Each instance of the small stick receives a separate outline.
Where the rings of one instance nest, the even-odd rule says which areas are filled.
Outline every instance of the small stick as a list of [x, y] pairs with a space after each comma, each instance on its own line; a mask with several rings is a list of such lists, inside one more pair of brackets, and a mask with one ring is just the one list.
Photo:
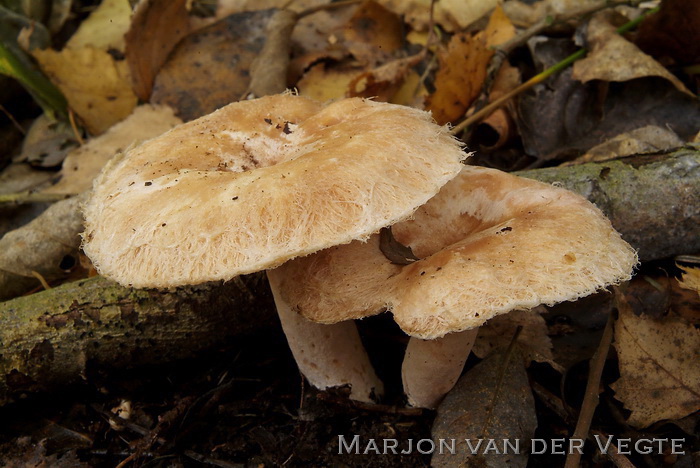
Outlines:
[[[601, 338], [598, 348], [591, 360], [589, 373], [584, 398], [576, 427], [570, 439], [585, 439], [589, 431], [593, 416], [599, 400], [599, 388], [601, 377], [613, 336], [613, 315], [610, 314]], [[579, 465], [581, 454], [574, 450], [566, 458], [565, 468], [577, 468]]]

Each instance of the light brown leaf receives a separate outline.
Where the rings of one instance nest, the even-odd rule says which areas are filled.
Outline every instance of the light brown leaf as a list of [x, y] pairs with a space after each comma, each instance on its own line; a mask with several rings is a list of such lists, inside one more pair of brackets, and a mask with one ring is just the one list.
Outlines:
[[117, 122], [128, 116], [136, 105], [137, 99], [130, 87], [127, 65], [123, 60], [115, 60], [108, 52], [91, 47], [77, 49], [64, 49], [60, 52], [48, 49], [31, 51], [42, 69], [56, 86], [62, 91], [70, 106], [81, 119], [92, 134], [100, 134]]
[[[452, 32], [466, 28], [484, 16], [502, 2], [498, 0], [440, 0], [435, 4], [434, 19], [435, 23], [441, 26], [447, 31]], [[414, 29], [422, 31], [429, 27], [430, 19], [430, 8], [431, 0], [379, 0], [380, 4], [392, 11], [404, 17], [406, 22]]]
[[123, 52], [125, 48], [124, 36], [130, 26], [131, 8], [128, 0], [103, 0], [100, 4], [80, 26], [67, 43], [66, 48], [77, 49], [88, 46], [103, 50], [113, 49]]
[[687, 268], [681, 268], [682, 272], [682, 278], [678, 282], [681, 287], [687, 289], [697, 291], [700, 295], [700, 268], [693, 268], [689, 267]]
[[345, 68], [338, 67], [327, 69], [325, 63], [321, 63], [310, 68], [299, 81], [296, 86], [300, 95], [315, 99], [322, 102], [333, 99], [340, 99], [346, 97], [349, 90], [350, 83], [362, 72], [362, 68], [352, 67]]
[[111, 157], [131, 146], [159, 135], [182, 122], [174, 113], [172, 109], [166, 106], [143, 105], [136, 108], [132, 114], [112, 127], [105, 133], [90, 140], [79, 148], [72, 150], [64, 162], [60, 180], [54, 185], [48, 188], [43, 192], [70, 195], [79, 193], [91, 188], [93, 179], [99, 174], [102, 168]]
[[627, 304], [621, 304], [615, 327], [615, 346], [618, 353], [621, 378], [612, 385], [616, 393], [616, 398], [623, 402], [626, 408], [632, 411], [628, 423], [636, 427], [645, 427], [660, 420], [681, 418], [700, 409], [700, 357], [700, 330], [680, 318], [669, 315], [660, 320], [653, 319], [646, 316], [636, 316]]
[[599, 80], [611, 82], [622, 82], [644, 77], [654, 76], [664, 78], [670, 82], [679, 90], [694, 97], [681, 81], [655, 60], [616, 32], [616, 27], [610, 23], [610, 12], [602, 12], [593, 16], [589, 23], [587, 37], [591, 50], [587, 57], [576, 62], [573, 67], [573, 78], [584, 83], [593, 80]]

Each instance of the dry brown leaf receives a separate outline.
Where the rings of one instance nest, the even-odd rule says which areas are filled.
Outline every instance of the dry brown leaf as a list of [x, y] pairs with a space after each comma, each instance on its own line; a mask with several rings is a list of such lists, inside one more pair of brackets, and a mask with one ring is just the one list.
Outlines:
[[374, 69], [362, 73], [354, 78], [349, 85], [349, 96], [354, 97], [373, 97], [378, 101], [389, 102], [400, 88], [407, 73], [421, 60], [421, 56], [415, 56], [394, 60]]
[[357, 9], [344, 28], [345, 43], [351, 54], [361, 62], [372, 67], [382, 63], [403, 45], [403, 23], [397, 15], [372, 0], [367, 0]]
[[423, 109], [425, 99], [429, 93], [424, 84], [419, 74], [413, 70], [409, 70], [403, 81], [401, 86], [392, 97], [389, 102], [396, 104]]
[[591, 51], [588, 56], [574, 63], [572, 77], [584, 83], [593, 80], [599, 80], [611, 82], [622, 82], [644, 77], [660, 77], [669, 81], [679, 90], [689, 95], [694, 96], [683, 83], [658, 62], [616, 32], [616, 28], [611, 22], [610, 12], [602, 12], [593, 16], [588, 26], [587, 39]]
[[264, 34], [265, 38], [264, 46], [251, 65], [250, 70], [251, 78], [247, 98], [253, 98], [276, 94], [284, 92], [287, 87], [287, 77], [290, 60], [291, 44], [291, 36], [298, 19], [297, 13], [285, 9], [275, 11], [266, 23]]
[[[451, 32], [466, 28], [484, 16], [502, 2], [499, 0], [440, 0], [435, 4], [434, 19], [435, 23], [441, 26], [446, 30]], [[428, 28], [430, 21], [430, 8], [431, 0], [379, 0], [380, 4], [399, 15], [403, 16], [413, 29], [423, 31]]]
[[669, 150], [683, 146], [684, 144], [683, 140], [670, 129], [652, 125], [648, 125], [616, 136], [605, 142], [595, 146], [573, 161], [564, 163], [563, 165], [580, 164], [590, 162], [600, 162], [631, 155], [655, 153]]
[[88, 46], [103, 50], [113, 49], [123, 52], [125, 47], [124, 35], [129, 28], [131, 13], [131, 8], [128, 0], [103, 0], [100, 4], [80, 26], [67, 43], [66, 48], [77, 49]]
[[659, 320], [644, 316], [637, 316], [622, 299], [619, 309], [619, 315], [615, 327], [615, 346], [617, 350], [621, 378], [610, 386], [615, 390], [617, 399], [623, 402], [625, 407], [632, 411], [627, 423], [637, 427], [645, 427], [660, 420], [681, 418], [700, 409], [700, 368], [697, 364], [700, 360], [700, 331], [690, 324], [674, 315], [669, 315]]
[[659, 59], [665, 64], [672, 60], [679, 64], [696, 64], [700, 62], [700, 41], [698, 41], [697, 33], [700, 26], [700, 2], [683, 0], [665, 0], [661, 3], [659, 12], [646, 18], [639, 27], [635, 42], [641, 49]]
[[548, 330], [546, 322], [541, 314], [542, 306], [532, 310], [517, 310], [501, 316], [496, 317], [488, 321], [484, 326], [480, 327], [478, 335], [472, 351], [477, 357], [482, 358], [488, 355], [496, 348], [508, 346], [518, 326], [523, 327], [518, 339], [518, 343], [528, 358], [539, 362], [547, 362], [554, 363], [554, 357], [552, 353], [552, 342], [548, 335]]
[[[494, 111], [481, 122], [479, 126], [488, 126], [497, 137], [493, 143], [488, 145], [488, 149], [495, 149], [504, 146], [517, 132], [514, 120], [511, 114], [510, 106], [506, 105]], [[521, 80], [520, 71], [506, 62], [501, 67], [495, 77], [489, 96], [489, 102], [493, 101], [516, 88], [520, 84]]]
[[435, 80], [435, 91], [428, 99], [426, 108], [432, 112], [435, 119], [439, 124], [444, 124], [457, 121], [462, 117], [472, 102], [479, 94], [485, 78], [488, 64], [494, 52], [490, 47], [503, 43], [514, 36], [515, 30], [501, 8], [497, 8], [491, 16], [488, 24], [485, 30], [474, 36], [464, 33], [455, 34], [450, 41], [446, 51], [440, 54], [439, 61], [440, 65]]
[[155, 106], [146, 104], [137, 107], [132, 114], [112, 127], [105, 133], [90, 140], [79, 148], [72, 150], [64, 162], [60, 180], [54, 185], [43, 191], [45, 193], [65, 194], [70, 195], [80, 193], [91, 188], [93, 179], [98, 175], [108, 160], [117, 153], [125, 150], [131, 146], [159, 135], [182, 122], [174, 113], [172, 109], [166, 106]]
[[253, 62], [262, 49], [265, 42], [265, 27], [274, 10], [266, 10], [257, 12], [246, 12], [229, 16], [184, 38], [172, 52], [156, 76], [150, 102], [156, 104], [163, 104], [172, 107], [183, 120], [188, 121], [209, 113], [231, 102], [238, 101], [247, 90], [250, 83], [250, 69]]
[[138, 101], [130, 88], [127, 64], [122, 60], [115, 60], [108, 52], [91, 47], [85, 47], [78, 49], [64, 49], [60, 52], [48, 49], [31, 51], [42, 69], [62, 92], [68, 101], [69, 105], [81, 119], [91, 134], [99, 134], [130, 114]]
[[125, 56], [129, 67], [134, 93], [144, 101], [148, 101], [150, 96], [154, 80], [156, 75], [177, 43], [190, 32], [190, 23], [187, 7], [187, 0], [141, 0], [135, 9], [130, 27], [125, 38], [126, 43]]
[[312, 67], [299, 81], [296, 86], [300, 95], [308, 97], [323, 102], [334, 99], [340, 99], [346, 97], [349, 90], [350, 83], [360, 74], [363, 72], [363, 69], [355, 67], [344, 68], [338, 67], [326, 69], [326, 65], [323, 62]]
[[[530, 440], [534, 435], [537, 424], [534, 401], [521, 355], [516, 346], [506, 362], [504, 350], [496, 351], [464, 375], [439, 406], [432, 431], [433, 440], [456, 440], [455, 453], [435, 450], [430, 466], [444, 468], [493, 466], [526, 467]], [[514, 443], [519, 440], [521, 450], [516, 453], [500, 454], [493, 446], [487, 452], [489, 441], [495, 442], [501, 453], [505, 438]]]
[[700, 294], [700, 268], [690, 268], [692, 267], [685, 268], [679, 267], [682, 271], [682, 278], [678, 282], [681, 287], [685, 289], [694, 290]]

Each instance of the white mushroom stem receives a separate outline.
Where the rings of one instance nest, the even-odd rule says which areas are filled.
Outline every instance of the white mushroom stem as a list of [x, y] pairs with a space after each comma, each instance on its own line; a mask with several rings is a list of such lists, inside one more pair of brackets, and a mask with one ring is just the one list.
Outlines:
[[272, 269], [267, 273], [279, 317], [289, 345], [300, 371], [314, 387], [324, 390], [328, 388], [349, 385], [351, 389], [350, 399], [372, 403], [383, 394], [384, 389], [382, 381], [377, 377], [361, 340], [355, 322], [350, 320], [333, 324], [319, 324], [306, 319], [294, 311], [282, 298], [279, 292], [279, 277]]
[[446, 394], [453, 388], [460, 376], [478, 333], [478, 327], [460, 332], [449, 334], [435, 340], [424, 340], [413, 337], [409, 340], [402, 366], [402, 374], [404, 390], [407, 396], [409, 404], [416, 407], [435, 408]]

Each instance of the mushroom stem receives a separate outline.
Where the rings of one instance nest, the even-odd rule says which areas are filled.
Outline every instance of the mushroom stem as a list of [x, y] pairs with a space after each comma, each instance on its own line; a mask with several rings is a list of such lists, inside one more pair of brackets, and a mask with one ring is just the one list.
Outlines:
[[351, 320], [332, 324], [319, 324], [306, 319], [296, 312], [283, 300], [279, 291], [279, 278], [273, 269], [267, 273], [278, 314], [290, 348], [300, 371], [313, 386], [322, 390], [347, 385], [351, 387], [350, 399], [372, 403], [383, 394], [384, 389], [382, 381], [377, 377], [361, 340], [355, 323]]
[[402, 366], [402, 374], [404, 390], [407, 396], [409, 404], [416, 407], [435, 408], [441, 400], [455, 385], [460, 375], [474, 343], [478, 332], [478, 327], [460, 332], [446, 335], [441, 338], [430, 340], [424, 340], [414, 337], [410, 338], [405, 354]]

